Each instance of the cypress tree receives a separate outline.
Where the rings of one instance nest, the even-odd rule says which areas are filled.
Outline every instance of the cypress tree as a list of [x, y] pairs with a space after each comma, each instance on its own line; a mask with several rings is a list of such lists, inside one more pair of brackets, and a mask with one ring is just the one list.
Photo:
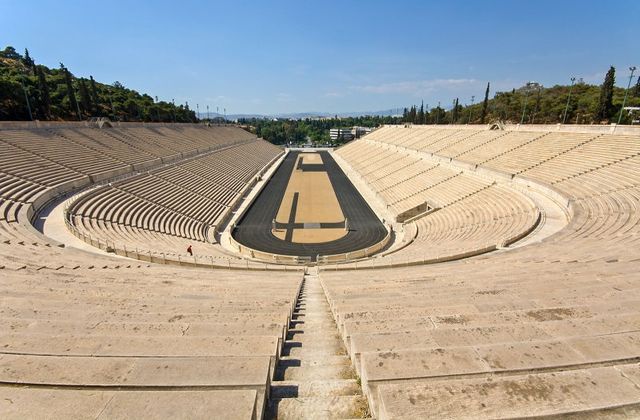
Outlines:
[[421, 106], [418, 112], [417, 119], [417, 123], [419, 124], [423, 124], [424, 122], [424, 103], [422, 100]]
[[458, 114], [459, 98], [456, 98], [453, 103], [452, 118], [452, 124], [456, 124], [455, 123], [458, 119]]
[[81, 107], [84, 113], [88, 115], [91, 115], [93, 108], [91, 97], [86, 83], [84, 78], [81, 78], [79, 84], [79, 91]]
[[38, 85], [40, 93], [40, 109], [42, 116], [46, 119], [51, 119], [51, 102], [48, 84], [47, 84], [45, 75], [42, 66], [37, 66]]
[[637, 80], [634, 90], [634, 96], [639, 97], [640, 97], [640, 77], [638, 77]]
[[604, 81], [601, 87], [600, 96], [598, 106], [596, 113], [596, 117], [597, 121], [601, 121], [608, 120], [613, 113], [613, 106], [612, 102], [615, 80], [615, 68], [611, 66], [605, 77]]
[[481, 124], [484, 124], [486, 118], [488, 106], [489, 96], [490, 86], [490, 82], [488, 82], [486, 88], [485, 95], [482, 108], [481, 117]]
[[71, 75], [67, 68], [65, 67], [63, 63], [60, 63], [60, 67], [64, 74], [67, 90], [67, 94], [69, 98], [70, 103], [71, 111], [77, 115], [78, 119], [83, 119], [79, 111], [79, 107], [76, 99], [74, 90], [73, 88]]
[[100, 106], [100, 102], [97, 90], [96, 82], [92, 76], [90, 76], [90, 85], [92, 100], [93, 104], [95, 108], [93, 113], [97, 116], [101, 116]]
[[30, 56], [29, 52], [27, 48], [25, 48], [25, 54], [23, 60], [22, 60], [26, 67], [30, 70], [35, 73], [35, 68], [34, 70], [35, 63], [33, 59]]

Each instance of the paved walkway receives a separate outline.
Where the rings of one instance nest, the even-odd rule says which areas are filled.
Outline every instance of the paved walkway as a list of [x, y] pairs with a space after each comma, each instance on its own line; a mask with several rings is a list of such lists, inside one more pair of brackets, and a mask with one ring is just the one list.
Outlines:
[[46, 236], [58, 242], [62, 243], [67, 247], [73, 248], [101, 255], [106, 255], [116, 258], [130, 259], [113, 253], [109, 253], [103, 250], [88, 244], [71, 233], [67, 227], [64, 220], [64, 209], [68, 202], [74, 199], [74, 197], [52, 203], [41, 211], [38, 218], [34, 223], [34, 227], [40, 231]]

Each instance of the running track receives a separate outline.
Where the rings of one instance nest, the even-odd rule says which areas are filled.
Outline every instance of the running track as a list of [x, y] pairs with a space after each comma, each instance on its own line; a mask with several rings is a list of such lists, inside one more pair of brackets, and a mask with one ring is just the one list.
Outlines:
[[329, 255], [343, 253], [365, 248], [381, 241], [386, 236], [387, 232], [384, 226], [337, 164], [328, 152], [322, 151], [320, 153], [343, 213], [348, 220], [350, 230], [348, 234], [341, 238], [333, 241], [319, 244], [298, 244], [279, 239], [271, 233], [272, 221], [276, 216], [299, 152], [290, 152], [251, 206], [240, 220], [232, 236], [240, 243], [248, 247], [261, 251], [285, 255], [294, 255], [314, 258], [318, 255]]

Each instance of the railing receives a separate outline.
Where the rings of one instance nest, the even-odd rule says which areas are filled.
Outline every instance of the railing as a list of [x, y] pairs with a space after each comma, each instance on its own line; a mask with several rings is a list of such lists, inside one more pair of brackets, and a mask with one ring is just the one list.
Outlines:
[[498, 248], [498, 244], [489, 244], [487, 245], [478, 247], [472, 250], [432, 257], [425, 257], [421, 258], [408, 256], [404, 259], [394, 257], [390, 262], [384, 261], [384, 257], [375, 258], [366, 260], [343, 263], [335, 263], [332, 265], [322, 265], [317, 268], [325, 271], [334, 270], [354, 270], [392, 268], [404, 267], [442, 263], [464, 259], [494, 251]]
[[[298, 265], [303, 264], [308, 265], [312, 263], [313, 258], [306, 256], [286, 255], [257, 250], [246, 246], [236, 241], [232, 234], [233, 228], [229, 236], [229, 242], [233, 249], [242, 255], [246, 256], [255, 260], [272, 262], [276, 264], [294, 264]], [[393, 228], [388, 224], [386, 227], [387, 231], [385, 238], [379, 242], [369, 247], [344, 253], [328, 255], [318, 255], [316, 258], [318, 265], [336, 262], [347, 262], [362, 258], [367, 258], [378, 252], [382, 249], [387, 246], [393, 235]]]
[[367, 258], [378, 252], [388, 245], [389, 241], [392, 239], [393, 231], [392, 225], [386, 225], [387, 233], [383, 239], [383, 240], [369, 247], [340, 254], [326, 255], [319, 255], [317, 259], [318, 261], [318, 265], [342, 261], [346, 262], [363, 258]]
[[233, 249], [240, 254], [255, 260], [266, 262], [271, 262], [275, 264], [292, 264], [297, 265], [310, 263], [310, 257], [306, 257], [287, 255], [266, 252], [257, 250], [246, 246], [237, 242], [233, 236], [233, 228], [229, 234], [229, 243]]
[[170, 265], [198, 268], [240, 270], [275, 271], [292, 271], [301, 270], [301, 267], [292, 267], [285, 265], [264, 263], [260, 264], [246, 260], [233, 261], [230, 259], [225, 259], [216, 261], [212, 255], [196, 255], [190, 256], [153, 252], [150, 250], [144, 250], [136, 248], [131, 248], [127, 249], [126, 245], [92, 236], [81, 231], [65, 217], [65, 223], [69, 231], [75, 236], [84, 242], [109, 253], [142, 261]]

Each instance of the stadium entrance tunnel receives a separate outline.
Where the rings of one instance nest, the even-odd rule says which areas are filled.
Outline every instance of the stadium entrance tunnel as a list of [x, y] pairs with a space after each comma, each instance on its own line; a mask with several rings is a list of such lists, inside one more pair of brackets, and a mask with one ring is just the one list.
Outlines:
[[343, 255], [342, 259], [349, 259], [350, 253], [357, 257], [368, 256], [373, 250], [377, 245], [386, 243], [390, 236], [389, 232], [328, 152], [305, 152], [291, 151], [231, 232], [241, 252], [260, 259], [270, 258], [267, 254], [300, 257], [299, 262], [326, 260], [338, 255]]

